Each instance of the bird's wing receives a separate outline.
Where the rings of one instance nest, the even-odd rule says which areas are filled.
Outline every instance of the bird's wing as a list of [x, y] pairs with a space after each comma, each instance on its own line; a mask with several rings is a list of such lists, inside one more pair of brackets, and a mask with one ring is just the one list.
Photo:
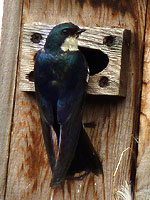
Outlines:
[[[82, 112], [83, 102], [86, 90], [86, 85], [87, 71], [87, 67], [84, 59], [80, 53], [73, 57], [72, 61], [69, 61], [69, 65], [72, 67], [70, 81], [69, 90], [67, 86], [64, 92], [58, 100], [55, 109], [51, 102], [51, 98], [56, 95], [53, 95], [48, 87], [48, 82], [47, 78], [50, 79], [51, 75], [50, 69], [54, 67], [52, 66], [54, 62], [50, 55], [46, 55], [43, 53], [39, 53], [36, 58], [35, 67], [35, 89], [39, 108], [40, 112], [43, 132], [44, 139], [52, 171], [53, 175], [53, 179], [51, 183], [52, 187], [60, 186], [63, 181], [65, 180], [67, 172], [73, 158], [76, 148], [82, 124]], [[60, 131], [58, 134], [58, 126], [60, 126]], [[51, 97], [47, 96], [51, 93]], [[47, 66], [49, 67], [47, 72]]]
[[57, 136], [52, 124], [53, 124], [54, 120], [53, 111], [53, 109], [50, 103], [49, 105], [48, 102], [44, 100], [45, 99], [39, 96], [41, 95], [36, 95], [38, 96], [37, 98], [39, 106], [40, 113], [41, 119], [42, 131], [45, 144], [49, 161], [51, 166], [52, 172], [56, 163], [56, 155], [58, 151], [58, 147]]
[[48, 93], [47, 85], [48, 85], [47, 79], [49, 78], [51, 72], [50, 72], [49, 68], [51, 68], [53, 64], [53, 59], [51, 56], [44, 54], [46, 53], [39, 52], [36, 57], [34, 71], [35, 90], [36, 94], [37, 101], [40, 113], [42, 129], [42, 131], [47, 152], [48, 158], [51, 166], [52, 172], [55, 165], [56, 157], [56, 153], [58, 148], [57, 141], [57, 137], [52, 125], [54, 121], [53, 108], [50, 102], [45, 98]]
[[82, 124], [82, 111], [83, 103], [86, 90], [86, 85], [87, 69], [85, 65], [84, 58], [80, 58], [79, 56], [80, 59], [71, 64], [75, 66], [73, 66], [73, 69], [79, 69], [78, 73], [74, 74], [76, 82], [76, 87], [72, 90], [68, 90], [64, 96], [58, 100], [57, 105], [57, 119], [60, 126], [59, 150], [58, 155], [56, 160], [56, 164], [54, 168], [53, 174], [53, 178], [51, 184], [51, 186], [55, 187], [61, 184], [61, 183], [65, 178], [69, 167], [74, 156], [75, 151], [78, 143], [79, 135], [81, 130]]

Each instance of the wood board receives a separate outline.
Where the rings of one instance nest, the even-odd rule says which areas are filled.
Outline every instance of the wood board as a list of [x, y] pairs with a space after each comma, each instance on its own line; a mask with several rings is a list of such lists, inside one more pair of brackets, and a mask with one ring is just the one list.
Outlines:
[[150, 12], [150, 1], [148, 1], [146, 26], [145, 37], [145, 49], [144, 53], [143, 72], [142, 93], [141, 100], [140, 119], [139, 130], [138, 149], [137, 170], [136, 177], [135, 198], [137, 200], [149, 200], [150, 198], [150, 147], [150, 84], [149, 86], [150, 80], [150, 16], [149, 18]]
[[[100, 51], [104, 53], [104, 58], [100, 54], [94, 57], [95, 51], [93, 51], [93, 55], [91, 55], [91, 59], [93, 59], [93, 66], [90, 67], [96, 68], [103, 69], [102, 71], [91, 76], [89, 80], [87, 93], [97, 95], [103, 95], [126, 96], [126, 70], [128, 66], [130, 45], [130, 31], [120, 28], [112, 28], [98, 27], [94, 28], [88, 27], [81, 27], [87, 30], [79, 37], [79, 41], [78, 43], [80, 47], [88, 49], [94, 49]], [[29, 76], [34, 70], [34, 58], [36, 54], [40, 49], [44, 47], [45, 42], [48, 35], [54, 26], [55, 25], [49, 25], [38, 23], [31, 24], [24, 24], [23, 33], [22, 46], [20, 72], [20, 91], [30, 91], [34, 92], [35, 90], [34, 86], [34, 82], [30, 80]], [[108, 62], [108, 66], [106, 63], [106, 68], [103, 68], [104, 62]], [[36, 38], [35, 43], [33, 40], [34, 36]], [[94, 58], [98, 62], [95, 64]], [[87, 59], [90, 56], [89, 53]], [[37, 39], [39, 35], [39, 40]], [[103, 60], [105, 58], [106, 61]]]
[[9, 154], [9, 149], [10, 143], [13, 113], [14, 100], [15, 92], [16, 77], [18, 58], [19, 41], [20, 33], [21, 20], [22, 8], [22, 0], [13, 0], [13, 4], [11, 0], [5, 0], [4, 2], [2, 28], [1, 36], [0, 57], [0, 92], [1, 96], [0, 101], [0, 199], [4, 199], [5, 194], [6, 190], [7, 180], [7, 174]]
[[[9, 160], [6, 190], [6, 199], [65, 199], [90, 199], [114, 199], [114, 186], [113, 175], [119, 160], [120, 156], [124, 149], [130, 146], [132, 150], [134, 142], [133, 135], [137, 133], [138, 120], [138, 112], [140, 96], [141, 67], [142, 61], [144, 34], [146, 7], [147, 1], [112, 1], [81, 1], [77, 0], [67, 1], [50, 1], [46, 0], [42, 2], [39, 0], [24, 0], [23, 19], [24, 23], [38, 22], [45, 23], [58, 24], [67, 21], [71, 21], [76, 24], [82, 26], [95, 26], [120, 27], [132, 30], [130, 58], [127, 74], [128, 80], [127, 91], [127, 95], [125, 99], [112, 97], [94, 97], [88, 96], [85, 109], [84, 118], [85, 122], [95, 121], [96, 125], [95, 129], [88, 129], [87, 131], [91, 139], [103, 162], [104, 175], [97, 177], [90, 175], [81, 182], [66, 182], [64, 190], [51, 190], [49, 184], [51, 179], [49, 166], [42, 138], [39, 115], [34, 97], [30, 94], [19, 91], [19, 84], [20, 78], [18, 70], [18, 78], [16, 90], [14, 114], [11, 139]], [[120, 189], [121, 185], [130, 180], [133, 161], [130, 150], [124, 156], [115, 179], [115, 190]]]
[[0, 45], [1, 43], [1, 38], [2, 24], [3, 14], [4, 0], [1, 0], [0, 9]]

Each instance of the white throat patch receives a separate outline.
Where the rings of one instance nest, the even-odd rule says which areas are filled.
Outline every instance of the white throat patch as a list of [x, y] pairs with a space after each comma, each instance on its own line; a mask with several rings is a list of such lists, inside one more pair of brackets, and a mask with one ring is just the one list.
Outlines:
[[67, 37], [61, 47], [61, 48], [64, 52], [69, 51], [78, 51], [79, 50], [78, 47], [78, 39], [75, 37], [68, 37], [68, 39]]

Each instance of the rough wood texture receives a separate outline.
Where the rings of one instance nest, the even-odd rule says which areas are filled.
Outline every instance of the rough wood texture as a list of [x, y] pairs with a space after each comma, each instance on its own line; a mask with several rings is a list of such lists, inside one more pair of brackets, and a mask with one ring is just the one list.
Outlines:
[[0, 199], [4, 199], [5, 188], [7, 180], [7, 168], [9, 152], [10, 134], [12, 124], [13, 108], [15, 88], [16, 76], [18, 52], [20, 31], [21, 20], [22, 6], [22, 1], [20, 0], [14, 0], [12, 4], [12, 0], [5, 0], [4, 3], [4, 11], [1, 42], [0, 57], [0, 92], [1, 96], [0, 101]]
[[136, 196], [135, 200], [149, 200], [150, 198], [150, 83], [150, 33], [150, 1], [148, 1], [147, 16], [146, 24], [145, 41], [144, 64], [143, 62], [143, 73], [142, 94], [141, 103], [140, 124], [139, 137], [138, 150], [137, 172], [136, 174]]
[[[79, 46], [82, 47], [99, 50], [108, 56], [109, 62], [107, 67], [103, 71], [96, 74], [92, 76], [90, 76], [88, 88], [88, 93], [97, 95], [101, 94], [102, 95], [112, 95], [125, 96], [126, 92], [126, 75], [125, 70], [128, 66], [124, 65], [128, 63], [124, 61], [129, 59], [130, 32], [124, 29], [114, 28], [95, 28], [83, 27], [87, 29], [79, 38]], [[36, 23], [32, 24], [24, 24], [22, 46], [21, 58], [20, 77], [21, 81], [20, 82], [20, 87], [21, 91], [33, 91], [35, 90], [34, 86], [34, 82], [29, 80], [29, 75], [34, 69], [34, 57], [39, 49], [43, 48], [46, 39], [49, 33], [53, 27], [53, 25], [47, 25]], [[41, 40], [37, 43], [32, 42], [31, 39], [36, 34], [41, 34]], [[99, 61], [99, 66], [104, 62], [100, 56]], [[103, 67], [98, 67], [101, 69]]]
[[1, 0], [0, 9], [0, 45], [1, 43], [1, 36], [2, 26], [3, 12], [4, 0]]
[[26, 200], [30, 199], [55, 200], [79, 200], [83, 199], [90, 200], [110, 200], [114, 199], [113, 188], [120, 189], [121, 185], [130, 180], [133, 160], [131, 154], [134, 150], [125, 152], [118, 171], [115, 177], [115, 185], [113, 185], [113, 176], [121, 154], [123, 150], [130, 146], [132, 150], [134, 140], [132, 134], [136, 134], [139, 103], [140, 77], [143, 49], [144, 30], [145, 26], [146, 0], [129, 0], [120, 1], [116, 0], [112, 1], [106, 0], [98, 1], [100, 0], [68, 0], [64, 1], [56, 0], [47, 0], [43, 1], [39, 0], [24, 0], [24, 12], [23, 17], [24, 23], [40, 22], [50, 24], [58, 24], [67, 21], [71, 21], [77, 25], [91, 27], [99, 26], [110, 27], [120, 27], [132, 30], [130, 54], [130, 62], [128, 63], [127, 78], [128, 76], [127, 94], [126, 98], [89, 96], [88, 95], [84, 115], [84, 121], [87, 122], [95, 121], [96, 127], [87, 130], [96, 150], [101, 158], [103, 163], [104, 175], [95, 176], [91, 174], [82, 181], [79, 182], [71, 181], [66, 182], [63, 190], [56, 189], [52, 190], [49, 186], [51, 175], [43, 142], [38, 111], [34, 97], [24, 92], [19, 91], [19, 71], [15, 105], [13, 127], [11, 141], [6, 196], [7, 200], [17, 199], [22, 199]]

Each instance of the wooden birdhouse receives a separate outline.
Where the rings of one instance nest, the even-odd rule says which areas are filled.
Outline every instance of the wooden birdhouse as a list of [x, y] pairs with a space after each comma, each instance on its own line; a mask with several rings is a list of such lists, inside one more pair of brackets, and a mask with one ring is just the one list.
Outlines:
[[[134, 1], [86, 0], [68, 0], [64, 1], [38, 0], [3, 0], [0, 6], [2, 15], [0, 20], [2, 23], [1, 27], [0, 50], [0, 89], [1, 93], [0, 104], [0, 193], [0, 199], [4, 200], [30, 200], [46, 200], [50, 199], [55, 200], [106, 200], [123, 198], [128, 199], [132, 196], [137, 200], [146, 199], [150, 199], [149, 189], [150, 183], [149, 179], [150, 163], [150, 158], [149, 154], [150, 150], [149, 133], [150, 125], [149, 106], [149, 82], [150, 76], [149, 63], [150, 33], [149, 29], [150, 21], [150, 1]], [[103, 173], [97, 176], [91, 173], [82, 180], [78, 181], [70, 180], [65, 181], [63, 188], [51, 188], [50, 185], [52, 175], [45, 148], [42, 132], [39, 111], [35, 96], [34, 79], [33, 75], [34, 71], [34, 59], [37, 52], [44, 46], [47, 36], [53, 27], [64, 22], [71, 22], [87, 30], [79, 37], [79, 49], [84, 54], [90, 69], [90, 76], [85, 104], [83, 120], [84, 124], [93, 124], [95, 126], [85, 127], [87, 133], [102, 163], [103, 169]]]

